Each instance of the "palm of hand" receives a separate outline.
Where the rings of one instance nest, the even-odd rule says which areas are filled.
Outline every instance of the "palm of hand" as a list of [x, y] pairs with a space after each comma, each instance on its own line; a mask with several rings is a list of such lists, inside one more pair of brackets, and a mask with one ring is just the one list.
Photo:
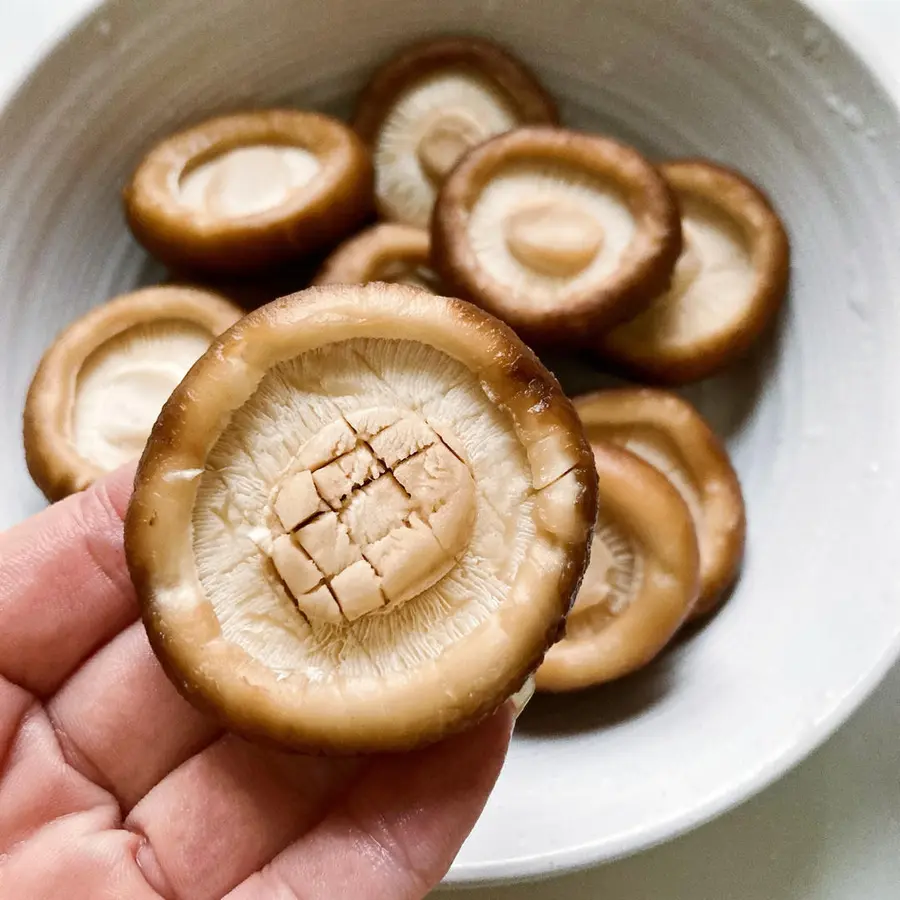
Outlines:
[[166, 679], [148, 645], [124, 564], [121, 519], [128, 498], [130, 473], [125, 472], [86, 494], [68, 499], [0, 538], [0, 898], [91, 900], [295, 900], [299, 898], [422, 898], [442, 876], [478, 815], [502, 765], [511, 728], [506, 710], [469, 734], [404, 757], [345, 760], [318, 759], [265, 750], [226, 733], [184, 701]]

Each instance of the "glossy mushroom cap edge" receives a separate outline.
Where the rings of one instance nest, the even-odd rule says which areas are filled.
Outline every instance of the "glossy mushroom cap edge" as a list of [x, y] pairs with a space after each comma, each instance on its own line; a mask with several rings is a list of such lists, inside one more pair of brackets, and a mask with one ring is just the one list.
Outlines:
[[[373, 200], [373, 171], [370, 155], [356, 134], [338, 120], [318, 113], [279, 109], [233, 114], [206, 121], [178, 133], [156, 145], [140, 163], [123, 193], [127, 221], [134, 235], [152, 254], [176, 269], [224, 274], [253, 272], [306, 256], [345, 237], [369, 215]], [[294, 147], [313, 153], [321, 167], [309, 184], [295, 190], [287, 201], [252, 215], [231, 218], [200, 215], [178, 199], [178, 185], [191, 169], [230, 151], [258, 145]]]
[[[557, 637], [586, 566], [596, 507], [596, 475], [590, 449], [572, 405], [540, 362], [505, 326], [468, 304], [399, 285], [315, 287], [252, 312], [214, 344], [166, 404], [141, 461], [126, 524], [126, 553], [152, 646], [172, 681], [191, 702], [216, 714], [227, 726], [241, 733], [312, 752], [351, 753], [404, 750], [436, 740], [474, 724], [519, 689]], [[399, 338], [436, 347], [475, 374], [492, 403], [505, 410], [526, 453], [536, 500], [534, 512], [535, 535], [501, 606], [468, 636], [446, 648], [436, 663], [423, 666], [413, 679], [388, 673], [376, 682], [310, 686], [303, 677], [278, 679], [271, 670], [222, 637], [221, 626], [200, 586], [191, 544], [191, 516], [205, 459], [234, 411], [248, 401], [268, 369], [312, 349], [356, 338]], [[385, 690], [391, 698], [390, 712], [385, 708]]]
[[[672, 479], [677, 468], [684, 473], [675, 484], [695, 518], [700, 550], [701, 567], [700, 595], [689, 617], [695, 619], [708, 615], [718, 607], [738, 577], [743, 559], [746, 539], [746, 514], [740, 482], [722, 443], [696, 409], [676, 394], [652, 388], [623, 388], [580, 395], [574, 402], [589, 438], [613, 442], [641, 456], [639, 445], [641, 432], [654, 431], [669, 448], [668, 453], [673, 459], [667, 474]], [[647, 459], [652, 464], [659, 464], [659, 459]]]
[[121, 296], [93, 309], [66, 328], [44, 354], [29, 388], [23, 418], [23, 433], [26, 461], [31, 476], [48, 500], [55, 501], [85, 489], [107, 472], [79, 454], [70, 441], [70, 422], [76, 394], [78, 373], [92, 354], [107, 342], [136, 326], [151, 325], [162, 320], [183, 320], [209, 330], [210, 340], [226, 330], [241, 317], [242, 311], [220, 295], [195, 288], [170, 285], [143, 289]]
[[697, 596], [699, 565], [697, 540], [690, 514], [682, 498], [664, 476], [646, 462], [612, 444], [594, 440], [592, 445], [600, 480], [600, 515], [620, 526], [639, 549], [641, 562], [637, 593], [626, 608], [610, 620], [604, 618], [596, 632], [588, 621], [576, 634], [574, 626], [580, 617], [590, 618], [592, 611], [589, 598], [579, 596], [570, 617], [571, 632], [550, 650], [535, 679], [539, 692], [573, 691], [617, 679], [644, 667], [664, 649], [688, 614]]
[[665, 163], [659, 167], [677, 195], [693, 195], [728, 216], [743, 234], [755, 274], [754, 286], [745, 303], [745, 311], [734, 324], [682, 348], [666, 346], [643, 336], [643, 327], [652, 326], [653, 304], [646, 310], [647, 324], [637, 321], [597, 336], [593, 346], [606, 359], [625, 373], [663, 385], [677, 386], [710, 377], [745, 355], [772, 323], [781, 308], [787, 291], [790, 271], [790, 241], [784, 226], [771, 201], [758, 187], [741, 174], [724, 166], [701, 159], [683, 159]]
[[526, 67], [495, 42], [472, 36], [446, 36], [417, 42], [405, 48], [377, 70], [358, 99], [352, 125], [367, 143], [375, 139], [387, 111], [405, 88], [434, 72], [457, 68], [468, 68], [484, 76], [497, 86], [505, 99], [515, 110], [522, 124], [554, 124], [559, 120], [555, 102]]
[[[453, 291], [506, 321], [527, 341], [540, 345], [560, 340], [590, 341], [592, 337], [634, 316], [668, 286], [682, 247], [680, 220], [675, 196], [656, 168], [636, 150], [610, 138], [561, 129], [534, 127], [517, 129], [486, 142], [468, 153], [447, 179], [439, 194], [432, 221], [432, 254], [437, 271]], [[613, 276], [570, 293], [557, 303], [527, 308], [510, 289], [483, 269], [467, 233], [469, 217], [485, 186], [506, 167], [520, 165], [563, 165], [618, 186], [634, 220], [636, 230]]]
[[415, 268], [430, 268], [430, 237], [428, 231], [399, 223], [379, 223], [361, 232], [343, 243], [327, 258], [313, 280], [312, 285], [345, 284], [362, 284], [374, 281], [395, 281], [386, 277], [391, 266], [399, 267], [405, 265], [411, 270]]

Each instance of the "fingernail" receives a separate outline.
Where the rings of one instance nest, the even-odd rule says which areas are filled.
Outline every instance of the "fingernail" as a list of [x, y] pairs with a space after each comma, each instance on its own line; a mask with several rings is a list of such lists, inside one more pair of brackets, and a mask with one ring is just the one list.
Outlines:
[[526, 679], [523, 685], [510, 699], [510, 703], [512, 704], [515, 717], [517, 720], [534, 695], [535, 691], [535, 679], [533, 674]]

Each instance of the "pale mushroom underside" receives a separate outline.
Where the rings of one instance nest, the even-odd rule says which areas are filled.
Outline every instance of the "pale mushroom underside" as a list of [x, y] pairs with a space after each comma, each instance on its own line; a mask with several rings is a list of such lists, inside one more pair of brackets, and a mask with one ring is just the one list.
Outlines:
[[437, 192], [439, 173], [431, 171], [439, 161], [440, 170], [450, 167], [470, 147], [517, 126], [517, 118], [507, 102], [490, 81], [467, 70], [459, 69], [435, 73], [409, 86], [395, 101], [385, 118], [375, 142], [376, 195], [382, 208], [394, 219], [423, 227], [427, 227]]
[[313, 181], [321, 169], [321, 163], [315, 155], [300, 147], [262, 144], [236, 148], [215, 156], [190, 169], [181, 177], [177, 194], [181, 203], [199, 213], [215, 218], [238, 219], [274, 209], [288, 201], [292, 193]]
[[675, 347], [683, 345], [690, 346], [700, 340], [733, 330], [747, 314], [747, 309], [756, 288], [757, 278], [747, 238], [738, 222], [709, 201], [690, 194], [683, 194], [678, 197], [682, 210], [682, 226], [685, 249], [676, 266], [671, 288], [657, 299], [647, 310], [619, 328], [615, 334]]
[[[209, 456], [193, 512], [194, 552], [200, 581], [220, 623], [224, 637], [285, 678], [299, 674], [313, 682], [327, 678], [355, 678], [411, 670], [432, 660], [490, 616], [504, 599], [536, 530], [533, 519], [534, 495], [528, 461], [508, 415], [491, 402], [476, 376], [462, 364], [428, 345], [403, 340], [355, 339], [309, 351], [268, 371], [253, 396], [234, 415]], [[299, 523], [279, 518], [275, 506], [286, 476], [309, 470], [317, 490], [314, 512], [295, 506], [301, 519], [294, 543], [321, 569], [307, 586], [310, 594], [326, 584], [337, 598], [343, 585], [333, 582], [355, 564], [352, 603], [369, 590], [373, 568], [381, 580], [382, 593], [353, 621], [309, 604], [302, 615], [272, 557], [274, 543]], [[467, 524], [453, 524], [449, 544], [429, 515], [447, 501], [445, 496], [424, 508], [420, 475], [403, 479], [417, 463], [430, 467], [436, 455], [471, 472], [473, 516]], [[390, 573], [370, 550], [391, 528], [407, 539], [406, 527], [418, 529], [417, 535], [444, 561], [446, 575], [434, 584], [416, 583], [410, 597], [400, 588], [391, 596]], [[303, 543], [303, 524], [310, 516], [335, 539], [329, 544]], [[369, 526], [352, 512], [373, 490], [380, 512]], [[405, 431], [401, 447], [378, 438], [399, 421], [412, 422], [418, 438]], [[308, 448], [318, 434], [345, 435], [312, 463]], [[390, 411], [384, 422], [371, 426], [372, 410]], [[315, 555], [340, 544], [342, 557]]]
[[71, 420], [72, 444], [81, 456], [103, 470], [110, 471], [139, 457], [162, 406], [190, 368], [206, 350], [214, 336], [192, 321], [162, 320], [131, 327], [103, 344], [88, 357], [77, 376]]
[[617, 522], [601, 513], [595, 526], [590, 561], [575, 603], [568, 619], [566, 636], [568, 640], [577, 640], [583, 636], [589, 637], [605, 627], [613, 620], [627, 610], [639, 592], [643, 574], [643, 559], [634, 537]]
[[[496, 173], [486, 184], [473, 205], [467, 226], [468, 238], [479, 266], [514, 297], [516, 304], [538, 310], [555, 308], [566, 294], [574, 294], [603, 283], [615, 273], [636, 232], [635, 219], [620, 188], [603, 179], [562, 163], [535, 163], [517, 162]], [[528, 233], [522, 228], [522, 215], [540, 209], [543, 222], [531, 221]], [[554, 273], [547, 264], [551, 262], [565, 263]]]

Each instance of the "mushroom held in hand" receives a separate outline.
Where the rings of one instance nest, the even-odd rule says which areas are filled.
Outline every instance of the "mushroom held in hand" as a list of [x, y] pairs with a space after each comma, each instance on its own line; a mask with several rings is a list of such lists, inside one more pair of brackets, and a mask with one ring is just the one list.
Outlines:
[[699, 563], [696, 537], [688, 508], [669, 481], [645, 461], [615, 446], [591, 439], [599, 480], [599, 514], [595, 528], [590, 563], [567, 624], [566, 637], [549, 651], [536, 677], [538, 691], [574, 691], [619, 678], [644, 666], [665, 647], [685, 619], [697, 597]]
[[392, 223], [384, 223], [373, 226], [342, 244], [326, 261], [313, 282], [318, 285], [342, 283], [347, 284], [362, 284], [374, 281], [408, 284], [436, 294], [444, 293], [430, 262], [430, 238], [427, 231], [410, 226]]
[[692, 612], [694, 618], [710, 613], [720, 602], [737, 577], [744, 551], [746, 525], [744, 504], [739, 481], [722, 444], [701, 416], [688, 402], [669, 392], [650, 389], [621, 389], [597, 392], [577, 398], [575, 404], [589, 439], [613, 442], [642, 458], [660, 470], [680, 493], [692, 515], [697, 533], [700, 553], [700, 596]]
[[508, 322], [527, 340], [541, 344], [556, 340], [589, 341], [597, 332], [631, 317], [667, 286], [681, 248], [678, 209], [664, 178], [637, 151], [609, 139], [555, 129], [532, 128], [515, 131], [489, 141], [470, 153], [446, 181], [436, 204], [432, 233], [434, 265], [451, 289]]
[[341, 239], [359, 225], [371, 211], [373, 174], [369, 154], [357, 136], [339, 121], [311, 112], [272, 110], [218, 117], [172, 136], [155, 147], [140, 164], [124, 194], [127, 217], [135, 236], [148, 250], [171, 266], [215, 273], [239, 273], [255, 271], [302, 257]]
[[428, 225], [436, 193], [449, 172], [469, 149], [500, 133], [527, 124], [553, 124], [558, 120], [555, 105], [528, 70], [500, 47], [488, 41], [471, 37], [439, 39], [413, 45], [391, 60], [376, 73], [359, 100], [353, 126], [373, 150], [376, 175], [376, 201], [382, 216], [424, 228]]
[[550, 373], [504, 325], [467, 304], [404, 286], [383, 284], [316, 287], [250, 313], [211, 347], [167, 403], [143, 456], [126, 525], [126, 552], [152, 645], [183, 694], [240, 732], [319, 752], [348, 753], [405, 749], [437, 740], [488, 715], [523, 685], [557, 635], [583, 572], [596, 510], [596, 474], [578, 417]]
[[684, 248], [670, 289], [659, 297], [645, 312], [609, 333], [597, 337], [596, 346], [604, 356], [635, 375], [663, 383], [680, 384], [710, 376], [745, 353], [777, 314], [785, 295], [789, 269], [789, 241], [779, 218], [764, 195], [741, 175], [702, 160], [667, 163], [662, 169], [681, 205]]
[[24, 439], [28, 468], [36, 484], [51, 501], [87, 488], [98, 477], [140, 456], [162, 405], [195, 361], [206, 351], [213, 339], [240, 318], [242, 311], [216, 294], [188, 288], [169, 286], [141, 290], [118, 298], [91, 311], [68, 327], [45, 353], [30, 387], [24, 415]]

